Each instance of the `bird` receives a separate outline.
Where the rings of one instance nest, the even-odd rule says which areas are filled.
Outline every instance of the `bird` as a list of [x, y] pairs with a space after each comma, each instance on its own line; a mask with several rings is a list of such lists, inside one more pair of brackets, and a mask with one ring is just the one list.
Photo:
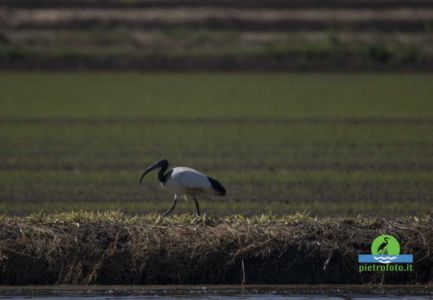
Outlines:
[[141, 177], [139, 183], [141, 183], [144, 177], [151, 171], [159, 168], [158, 177], [162, 187], [173, 192], [174, 194], [174, 201], [172, 205], [163, 215], [163, 218], [167, 216], [175, 209], [178, 199], [191, 197], [195, 203], [197, 216], [200, 216], [200, 211], [199, 204], [196, 197], [200, 195], [213, 194], [220, 196], [226, 196], [226, 190], [219, 181], [191, 168], [185, 167], [175, 167], [167, 171], [169, 164], [168, 159], [162, 159], [149, 166], [144, 172]]
[[387, 254], [387, 250], [386, 247], [388, 244], [389, 237], [385, 237], [384, 240], [385, 241], [381, 243], [377, 250], [377, 253], [383, 254]]

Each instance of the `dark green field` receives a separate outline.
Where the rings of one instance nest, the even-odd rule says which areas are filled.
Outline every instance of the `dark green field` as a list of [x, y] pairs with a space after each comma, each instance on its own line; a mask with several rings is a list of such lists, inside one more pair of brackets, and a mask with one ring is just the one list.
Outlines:
[[[160, 188], [155, 175], [147, 177], [140, 187], [138, 180], [144, 168], [158, 159], [167, 158], [173, 166], [185, 165], [198, 169], [220, 180], [228, 189], [226, 198], [200, 200], [207, 215], [272, 213], [283, 214], [309, 210], [312, 215], [369, 215], [386, 216], [419, 215], [430, 212], [433, 196], [433, 74], [292, 74], [126, 73], [0, 73], [0, 212], [22, 214], [41, 211], [50, 212], [74, 209], [95, 210], [115, 209], [132, 213], [161, 212], [170, 207], [172, 196]], [[179, 203], [177, 212], [194, 212], [193, 203]]]

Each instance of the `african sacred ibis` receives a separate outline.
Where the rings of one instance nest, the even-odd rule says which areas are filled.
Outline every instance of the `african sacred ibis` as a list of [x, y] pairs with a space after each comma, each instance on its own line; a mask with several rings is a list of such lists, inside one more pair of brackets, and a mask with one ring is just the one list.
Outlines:
[[175, 207], [178, 199], [183, 197], [187, 200], [190, 195], [196, 204], [197, 215], [200, 215], [199, 204], [195, 196], [207, 194], [214, 194], [220, 196], [224, 196], [226, 192], [225, 188], [216, 180], [191, 168], [185, 167], [176, 167], [167, 171], [169, 164], [167, 160], [163, 159], [148, 167], [142, 175], [139, 182], [141, 183], [145, 175], [155, 169], [160, 168], [158, 175], [158, 177], [162, 187], [174, 192], [174, 201], [172, 207], [165, 212], [163, 216], [167, 216]]

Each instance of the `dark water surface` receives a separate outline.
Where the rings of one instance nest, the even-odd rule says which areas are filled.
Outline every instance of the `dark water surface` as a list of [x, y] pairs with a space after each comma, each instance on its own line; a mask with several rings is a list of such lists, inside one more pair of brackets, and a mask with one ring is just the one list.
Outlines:
[[278, 300], [282, 299], [301, 300], [321, 299], [340, 300], [352, 299], [356, 300], [367, 299], [382, 299], [387, 300], [396, 299], [401, 300], [405, 299], [414, 300], [433, 299], [433, 286], [415, 285], [384, 286], [362, 285], [285, 285], [253, 285], [243, 286], [225, 285], [203, 286], [178, 286], [174, 285], [160, 286], [71, 286], [59, 285], [57, 286], [6, 286], [0, 287], [0, 299], [39, 299], [62, 300], [100, 300], [119, 299], [124, 300], [147, 299], [168, 300], [175, 299], [238, 300]]
[[169, 300], [179, 299], [210, 300], [276, 300], [287, 299], [296, 300], [327, 299], [333, 300], [358, 299], [382, 299], [386, 300], [395, 299], [401, 300], [406, 299], [414, 300], [433, 299], [428, 296], [386, 296], [380, 297], [373, 295], [362, 295], [350, 297], [332, 297], [317, 295], [290, 296], [286, 295], [276, 295], [262, 294], [260, 295], [211, 295], [194, 295], [190, 296], [184, 295], [174, 295], [166, 296], [162, 295], [144, 296], [77, 296], [79, 297], [71, 296], [38, 296], [34, 297], [30, 296], [16, 296], [0, 297], [4, 299], [12, 299], [16, 300], [27, 299], [43, 300], [41, 299], [58, 300], [105, 300], [116, 299], [127, 300], [146, 299]]

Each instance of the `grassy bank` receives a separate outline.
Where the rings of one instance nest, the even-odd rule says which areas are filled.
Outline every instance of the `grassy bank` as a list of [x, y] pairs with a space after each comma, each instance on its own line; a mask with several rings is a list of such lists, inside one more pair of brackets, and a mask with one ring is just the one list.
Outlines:
[[[427, 283], [432, 281], [432, 262], [429, 246], [433, 241], [431, 229], [433, 222], [430, 216], [419, 218], [404, 218], [392, 220], [365, 218], [347, 218], [317, 219], [301, 214], [278, 217], [266, 216], [247, 218], [238, 216], [194, 219], [189, 216], [177, 216], [162, 220], [154, 215], [129, 216], [116, 212], [99, 213], [73, 212], [55, 215], [36, 215], [21, 218], [5, 216], [1, 217], [0, 244], [0, 283], [5, 284], [43, 284], [66, 283], [95, 284], [238, 284], [242, 282], [250, 284], [261, 283], [283, 284], [290, 283]], [[369, 253], [372, 240], [378, 235], [384, 233], [392, 234], [399, 239], [402, 253], [414, 253], [414, 272], [358, 273], [357, 253]]]

